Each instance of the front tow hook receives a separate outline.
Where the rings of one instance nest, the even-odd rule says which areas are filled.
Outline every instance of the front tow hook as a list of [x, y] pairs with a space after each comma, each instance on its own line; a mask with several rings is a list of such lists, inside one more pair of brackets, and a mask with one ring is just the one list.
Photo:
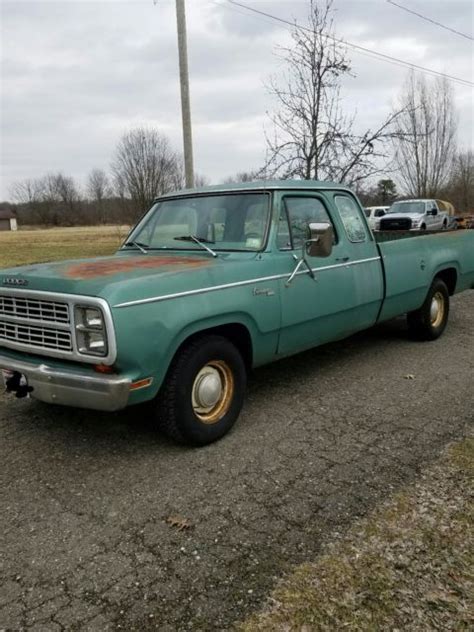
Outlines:
[[20, 399], [28, 396], [33, 390], [26, 382], [21, 373], [17, 372], [13, 372], [12, 377], [7, 378], [5, 384], [7, 393], [15, 393], [16, 398]]

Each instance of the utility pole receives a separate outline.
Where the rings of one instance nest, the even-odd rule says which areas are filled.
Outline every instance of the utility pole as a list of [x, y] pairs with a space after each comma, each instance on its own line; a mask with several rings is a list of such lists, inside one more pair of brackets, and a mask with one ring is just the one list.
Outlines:
[[193, 151], [190, 100], [188, 64], [186, 27], [185, 6], [185, 0], [176, 0], [176, 9], [179, 57], [179, 64], [181, 95], [182, 119], [185, 173], [186, 188], [194, 188], [194, 182]]

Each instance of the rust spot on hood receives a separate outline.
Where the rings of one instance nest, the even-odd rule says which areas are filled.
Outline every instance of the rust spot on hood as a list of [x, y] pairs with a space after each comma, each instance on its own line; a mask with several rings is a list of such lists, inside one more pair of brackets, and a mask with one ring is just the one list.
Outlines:
[[66, 276], [78, 279], [89, 279], [98, 277], [123, 273], [141, 269], [155, 269], [168, 266], [173, 267], [188, 267], [197, 268], [205, 266], [209, 264], [209, 260], [199, 259], [191, 257], [169, 256], [148, 256], [143, 258], [127, 257], [122, 258], [120, 257], [103, 260], [87, 262], [72, 265], [66, 269]]

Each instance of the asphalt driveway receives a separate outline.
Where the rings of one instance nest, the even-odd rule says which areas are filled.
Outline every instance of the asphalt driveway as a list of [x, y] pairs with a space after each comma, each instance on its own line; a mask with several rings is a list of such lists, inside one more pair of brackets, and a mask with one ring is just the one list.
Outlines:
[[[243, 414], [233, 432], [223, 440], [207, 448], [191, 449], [174, 445], [156, 433], [139, 409], [113, 415], [48, 407], [32, 400], [20, 401], [0, 395], [0, 630], [32, 629], [37, 630], [224, 630], [259, 606], [278, 578], [295, 564], [316, 556], [323, 540], [343, 528], [402, 483], [409, 480], [452, 439], [463, 435], [474, 416], [474, 291], [453, 299], [450, 324], [444, 336], [434, 343], [415, 343], [409, 339], [402, 321], [396, 321], [337, 343], [255, 371]], [[181, 518], [187, 528], [178, 530]]]

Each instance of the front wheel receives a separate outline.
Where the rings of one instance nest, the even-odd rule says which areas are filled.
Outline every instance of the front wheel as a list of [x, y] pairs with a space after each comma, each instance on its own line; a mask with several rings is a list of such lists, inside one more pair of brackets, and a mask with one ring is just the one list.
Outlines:
[[229, 340], [221, 336], [209, 335], [195, 339], [179, 350], [171, 365], [156, 402], [159, 425], [167, 435], [179, 442], [200, 445], [208, 444], [220, 438], [228, 432], [239, 416], [243, 403], [246, 385], [246, 368], [240, 352]]
[[439, 277], [433, 281], [426, 298], [421, 308], [407, 314], [407, 322], [410, 330], [419, 340], [434, 340], [441, 336], [445, 329], [447, 324], [449, 313], [449, 293], [446, 285]]

